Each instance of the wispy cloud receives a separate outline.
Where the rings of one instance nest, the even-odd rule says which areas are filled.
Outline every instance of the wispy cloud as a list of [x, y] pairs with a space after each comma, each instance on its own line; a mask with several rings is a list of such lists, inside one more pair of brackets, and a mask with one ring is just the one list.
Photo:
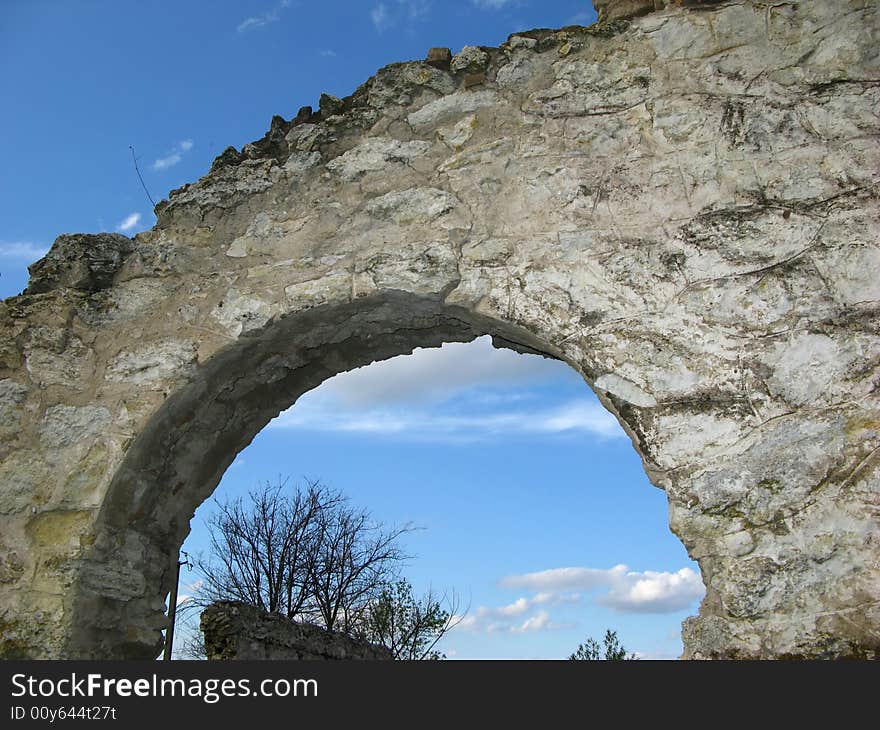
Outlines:
[[401, 437], [410, 440], [444, 441], [453, 440], [475, 440], [506, 436], [575, 433], [586, 433], [603, 438], [623, 437], [623, 432], [614, 418], [600, 406], [585, 400], [567, 403], [560, 406], [543, 410], [514, 410], [490, 413], [445, 414], [426, 410], [392, 410], [372, 409], [366, 412], [348, 411], [325, 406], [313, 407], [303, 403], [283, 413], [269, 425], [273, 428], [290, 428], [328, 432], [342, 432]]
[[183, 159], [179, 152], [174, 152], [166, 156], [155, 160], [152, 166], [154, 170], [159, 171], [175, 166]]
[[28, 262], [32, 262], [44, 256], [49, 248], [48, 246], [26, 241], [18, 241], [6, 242], [0, 241], [0, 257]]
[[165, 156], [157, 159], [153, 163], [151, 168], [155, 171], [161, 171], [172, 167], [181, 162], [184, 153], [188, 152], [193, 148], [194, 144], [191, 139], [186, 139], [177, 143], [173, 149]]
[[195, 581], [181, 585], [176, 604], [178, 607], [189, 602], [194, 599], [203, 586], [203, 582], [200, 578]]
[[381, 2], [373, 6], [370, 12], [370, 19], [377, 32], [382, 33], [392, 27], [403, 24], [408, 30], [412, 30], [415, 24], [425, 18], [429, 14], [431, 6], [430, 0], [397, 0], [393, 2]]
[[333, 398], [346, 408], [368, 408], [376, 406], [402, 405], [413, 406], [436, 403], [449, 399], [463, 392], [487, 386], [500, 387], [530, 385], [565, 380], [570, 384], [581, 382], [580, 376], [565, 363], [533, 355], [522, 355], [507, 349], [493, 347], [490, 337], [484, 335], [471, 343], [447, 343], [439, 348], [417, 348], [409, 355], [378, 362], [340, 374], [324, 382], [319, 389], [323, 397]]
[[[487, 336], [470, 343], [449, 343], [440, 348], [416, 349], [411, 355], [399, 357], [337, 375], [306, 395], [272, 422], [271, 427], [371, 435], [423, 441], [469, 441], [508, 436], [570, 434], [586, 434], [605, 439], [625, 436], [615, 419], [589, 393], [577, 374], [562, 362], [493, 347]], [[541, 397], [542, 386], [583, 387], [583, 396], [561, 398], [558, 390], [549, 403]]]
[[488, 9], [497, 10], [509, 5], [513, 4], [516, 0], [472, 0], [473, 5], [481, 9]]
[[[570, 628], [572, 624], [553, 621], [548, 610], [543, 608], [528, 616], [523, 616], [538, 605], [549, 601], [536, 601], [535, 599], [519, 598], [511, 604], [497, 608], [482, 606], [472, 613], [454, 617], [455, 630], [486, 634], [524, 634], [536, 631], [552, 631], [558, 629]], [[560, 598], [556, 603], [562, 602], [565, 598]], [[571, 603], [579, 598], [575, 597]]]
[[431, 5], [430, 0], [396, 0], [407, 20], [412, 23], [421, 19], [428, 15]]
[[319, 55], [323, 57], [336, 57], [337, 55], [335, 51], [328, 49], [324, 49], [319, 52]]
[[276, 22], [280, 19], [282, 11], [291, 6], [291, 0], [282, 0], [276, 6], [265, 12], [254, 16], [249, 17], [240, 22], [236, 29], [240, 33], [255, 30]]
[[117, 230], [124, 232], [128, 232], [136, 227], [140, 221], [141, 217], [141, 214], [137, 212], [133, 212], [124, 218], [117, 226]]
[[622, 612], [635, 613], [668, 613], [686, 609], [702, 597], [705, 591], [699, 574], [687, 566], [675, 572], [633, 571], [621, 564], [609, 569], [578, 567], [561, 568], [505, 577], [500, 583], [506, 587], [537, 591], [551, 595], [561, 591], [591, 591], [606, 588], [606, 593], [596, 597], [596, 603]]
[[526, 619], [520, 624], [512, 628], [513, 633], [524, 633], [566, 628], [571, 626], [567, 624], [559, 624], [551, 621], [548, 611], [540, 611], [539, 613]]
[[582, 567], [559, 568], [530, 573], [507, 576], [501, 580], [501, 585], [507, 587], [549, 593], [565, 590], [592, 590], [607, 584], [626, 573], [628, 569], [626, 565], [620, 564], [610, 569], [601, 569]]
[[389, 27], [389, 16], [385, 3], [380, 3], [373, 7], [370, 12], [370, 18], [377, 32], [382, 33]]

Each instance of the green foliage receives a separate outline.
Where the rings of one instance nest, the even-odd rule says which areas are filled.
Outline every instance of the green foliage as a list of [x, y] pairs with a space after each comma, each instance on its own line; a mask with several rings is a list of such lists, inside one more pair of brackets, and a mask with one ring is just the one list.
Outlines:
[[412, 587], [406, 579], [401, 579], [393, 583], [387, 584], [368, 609], [363, 630], [364, 638], [372, 642], [384, 645], [391, 651], [395, 659], [412, 660], [432, 659], [436, 660], [446, 658], [435, 648], [438, 641], [458, 620], [454, 613], [443, 608], [444, 598], [436, 596], [430, 591], [419, 599], [414, 596]]
[[635, 653], [628, 654], [626, 650], [621, 644], [615, 631], [607, 629], [603, 639], [604, 650], [596, 640], [591, 637], [585, 642], [579, 646], [575, 653], [571, 654], [567, 659], [572, 660], [636, 660]]

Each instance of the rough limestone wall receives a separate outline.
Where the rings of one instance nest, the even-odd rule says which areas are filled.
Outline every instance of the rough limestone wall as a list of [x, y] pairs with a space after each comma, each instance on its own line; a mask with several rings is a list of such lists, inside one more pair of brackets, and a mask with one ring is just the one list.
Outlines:
[[215, 660], [392, 660], [391, 652], [384, 647], [356, 640], [344, 634], [331, 632], [314, 625], [293, 622], [279, 615], [269, 613], [240, 602], [224, 601], [209, 605], [201, 615], [200, 624], [208, 659]]
[[333, 373], [421, 347], [491, 333], [499, 346], [538, 351], [572, 364], [627, 429], [651, 479], [669, 498], [671, 527], [700, 565], [707, 592], [699, 614], [683, 626], [686, 657], [869, 656], [880, 648], [880, 562], [878, 558], [880, 469], [878, 175], [880, 171], [878, 3], [871, 0], [683, 3], [604, 0], [598, 26], [516, 34], [498, 48], [467, 48], [457, 55], [385, 67], [346, 100], [328, 97], [290, 121], [275, 116], [264, 139], [220, 156], [209, 174], [160, 202], [155, 229], [135, 236], [61, 237], [34, 273], [27, 292], [0, 305], [0, 656], [151, 657], [158, 653], [172, 569], [191, 516], [235, 456], [276, 413]]

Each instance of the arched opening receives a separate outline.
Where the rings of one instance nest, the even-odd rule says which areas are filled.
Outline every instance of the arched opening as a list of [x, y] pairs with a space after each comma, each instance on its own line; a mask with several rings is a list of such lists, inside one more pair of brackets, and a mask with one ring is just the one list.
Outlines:
[[[181, 390], [168, 396], [163, 406], [129, 448], [127, 456], [116, 473], [103, 504], [93, 546], [77, 577], [70, 656], [152, 658], [157, 652], [165, 622], [164, 609], [173, 573], [172, 567], [197, 507], [211, 494], [235, 457], [271, 419], [295, 402], [297, 398], [333, 375], [423, 347], [436, 347], [445, 342], [469, 341], [488, 334], [496, 345], [564, 360], [562, 350], [516, 326], [443, 303], [441, 299], [398, 292], [386, 292], [341, 305], [320, 306], [280, 319], [240, 339], [199, 368]], [[589, 380], [577, 363], [568, 363]], [[606, 407], [615, 408], [607, 397], [601, 396]]]
[[[666, 493], [650, 486], [639, 458], [614, 417], [604, 409], [578, 373], [562, 361], [493, 347], [489, 335], [467, 343], [446, 343], [440, 348], [422, 349], [329, 378], [271, 421], [234, 460], [211, 498], [198, 508], [183, 548], [191, 565], [181, 575], [174, 655], [179, 658], [204, 657], [198, 618], [204, 604], [218, 597], [238, 598], [242, 583], [231, 585], [220, 555], [228, 553], [229, 522], [215, 522], [231, 504], [252, 505], [251, 495], [285, 484], [278, 494], [288, 499], [311, 482], [345, 493], [354, 509], [364, 508], [388, 529], [403, 525], [416, 527], [398, 540], [409, 558], [395, 566], [420, 597], [430, 591], [462, 617], [436, 647], [450, 658], [565, 658], [589, 635], [598, 637], [612, 627], [638, 656], [672, 658], [681, 655], [680, 626], [703, 593], [698, 567], [690, 561], [680, 541], [669, 531]], [[247, 591], [245, 601], [252, 602], [257, 585], [250, 570], [237, 562]], [[297, 620], [323, 621], [313, 608], [297, 615]], [[227, 549], [212, 547], [212, 537]]]

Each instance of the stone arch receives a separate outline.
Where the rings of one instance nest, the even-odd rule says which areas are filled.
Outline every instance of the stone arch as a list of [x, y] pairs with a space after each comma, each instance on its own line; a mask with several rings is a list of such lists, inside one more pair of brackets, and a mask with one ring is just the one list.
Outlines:
[[306, 108], [290, 121], [275, 116], [264, 139], [218, 156], [209, 174], [158, 204], [158, 225], [131, 240], [120, 235], [62, 236], [32, 271], [27, 291], [0, 304], [0, 623], [2, 656], [149, 657], [157, 648], [170, 562], [191, 514], [235, 455], [270, 417], [331, 374], [421, 346], [491, 334], [499, 344], [563, 359], [579, 371], [628, 430], [652, 481], [669, 495], [671, 527], [700, 565], [708, 591], [698, 616], [685, 622], [685, 657], [868, 656], [877, 651], [880, 628], [877, 502], [880, 407], [878, 399], [878, 124], [878, 10], [875, 3], [643, 2], [607, 2], [598, 25], [519, 33], [497, 48], [466, 48], [459, 55], [385, 67], [347, 99], [322, 96], [319, 112]]
[[[119, 654], [153, 659], [161, 649], [161, 638], [154, 628], [164, 626], [164, 607], [173, 577], [172, 569], [196, 508], [211, 495], [228, 466], [266, 424], [300, 396], [333, 375], [425, 347], [491, 334], [496, 346], [551, 356], [557, 350], [523, 329], [445, 303], [442, 298], [391, 290], [343, 303], [328, 304], [280, 318], [215, 354], [194, 377], [165, 400], [129, 447], [108, 488], [93, 532], [98, 538], [78, 571], [73, 623], [79, 628], [65, 651], [72, 656], [111, 656]], [[126, 632], [131, 626], [154, 627], [133, 640]], [[114, 589], [108, 592], [108, 566], [115, 566]], [[117, 589], [120, 583], [137, 587], [132, 591]]]

